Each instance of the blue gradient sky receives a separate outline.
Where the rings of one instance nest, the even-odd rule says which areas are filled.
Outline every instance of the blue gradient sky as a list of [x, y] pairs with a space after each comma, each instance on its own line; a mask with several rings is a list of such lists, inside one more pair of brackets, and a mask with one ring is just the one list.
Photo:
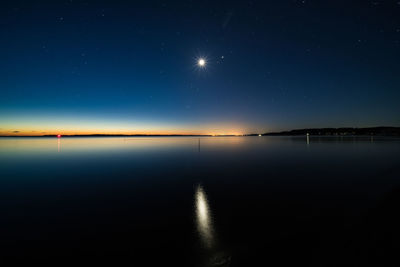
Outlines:
[[[5, 1], [0, 12], [1, 35], [0, 50], [1, 65], [0, 134], [86, 133], [254, 133], [309, 127], [322, 127], [400, 125], [400, 4], [395, 1], [328, 1], [217, 1], [149, 1], [139, 4], [134, 1]], [[204, 57], [208, 60], [205, 70], [196, 67], [197, 57]]]

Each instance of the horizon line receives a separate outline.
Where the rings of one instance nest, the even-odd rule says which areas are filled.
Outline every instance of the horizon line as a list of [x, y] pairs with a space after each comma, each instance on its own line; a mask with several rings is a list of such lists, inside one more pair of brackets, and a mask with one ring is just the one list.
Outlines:
[[75, 134], [62, 134], [62, 130], [58, 133], [45, 134], [39, 135], [32, 135], [26, 134], [26, 135], [15, 133], [8, 134], [4, 135], [0, 135], [0, 137], [93, 137], [97, 136], [110, 137], [125, 136], [152, 137], [150, 136], [159, 137], [169, 137], [180, 136], [184, 137], [197, 136], [201, 137], [222, 136], [249, 136], [281, 134], [288, 134], [296, 132], [307, 131], [313, 131], [318, 130], [322, 131], [327, 130], [350, 130], [348, 129], [357, 130], [374, 130], [391, 129], [400, 131], [400, 126], [372, 126], [370, 127], [325, 127], [321, 128], [317, 127], [313, 128], [298, 128], [289, 130], [268, 132], [258, 133], [253, 133], [239, 134], [235, 133], [231, 134], [147, 134], [143, 133], [139, 134], [135, 134], [101, 133]]

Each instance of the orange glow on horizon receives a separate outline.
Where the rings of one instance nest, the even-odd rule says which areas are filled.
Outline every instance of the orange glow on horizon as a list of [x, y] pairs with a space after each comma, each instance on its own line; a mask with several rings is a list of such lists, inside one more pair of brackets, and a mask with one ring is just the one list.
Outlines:
[[[21, 130], [20, 131], [6, 130], [0, 130], [0, 136], [55, 136], [60, 139], [62, 136], [77, 135], [167, 135], [199, 135], [222, 136], [226, 135], [237, 136], [242, 136], [242, 133], [234, 132], [208, 132], [183, 130], [171, 131], [173, 130], [165, 131], [107, 131], [96, 130], [92, 131], [86, 130], [65, 130], [61, 131], [57, 130], [43, 131]], [[59, 133], [62, 132], [62, 134]]]
[[215, 136], [228, 135], [240, 136], [246, 133], [250, 133], [254, 131], [243, 125], [232, 122], [228, 122], [200, 124], [183, 124], [167, 123], [162, 121], [158, 122], [120, 122], [116, 123], [112, 121], [88, 121], [84, 120], [75, 122], [69, 121], [62, 122], [47, 120], [32, 120], [26, 121], [20, 121], [16, 120], [10, 121], [1, 121], [0, 136], [52, 136], [85, 135], [217, 135]]

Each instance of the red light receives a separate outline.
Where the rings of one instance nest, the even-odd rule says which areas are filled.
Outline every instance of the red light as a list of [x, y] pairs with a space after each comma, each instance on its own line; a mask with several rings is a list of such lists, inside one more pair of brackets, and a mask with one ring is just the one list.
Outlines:
[[61, 138], [61, 135], [59, 134], [58, 133], [57, 138]]

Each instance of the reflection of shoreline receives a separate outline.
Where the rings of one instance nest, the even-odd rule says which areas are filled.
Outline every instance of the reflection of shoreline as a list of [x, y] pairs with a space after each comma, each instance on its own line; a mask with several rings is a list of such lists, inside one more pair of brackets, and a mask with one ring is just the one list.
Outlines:
[[213, 247], [214, 243], [214, 232], [212, 224], [212, 220], [210, 212], [209, 206], [206, 195], [201, 185], [198, 185], [196, 191], [195, 196], [196, 222], [198, 231], [200, 235], [201, 240], [205, 247], [209, 249]]

